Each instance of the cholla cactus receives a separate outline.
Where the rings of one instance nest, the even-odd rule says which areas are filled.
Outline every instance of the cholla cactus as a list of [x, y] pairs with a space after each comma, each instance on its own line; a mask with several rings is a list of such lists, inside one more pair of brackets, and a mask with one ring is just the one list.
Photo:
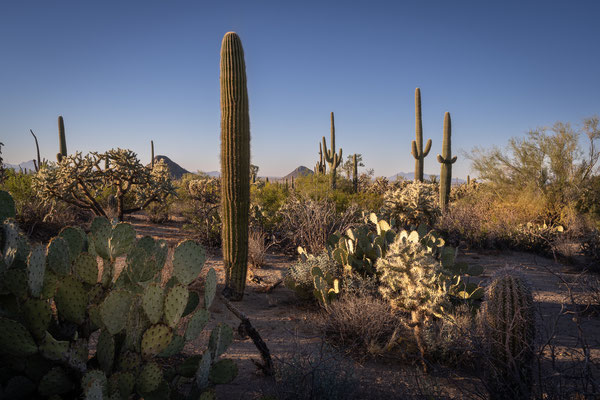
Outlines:
[[508, 269], [502, 269], [495, 274], [492, 281], [487, 288], [484, 301], [479, 318], [480, 327], [487, 345], [487, 356], [486, 379], [491, 399], [495, 400], [516, 399], [526, 399], [530, 397], [532, 373], [532, 363], [534, 354], [535, 320], [533, 297], [529, 285], [517, 271]]
[[[205, 282], [203, 307], [198, 307], [200, 296], [186, 287], [199, 276], [205, 261], [204, 249], [192, 241], [184, 241], [175, 248], [172, 261], [174, 275], [164, 288], [160, 285], [162, 269], [167, 259], [167, 242], [144, 237], [136, 241], [136, 234], [131, 225], [124, 223], [113, 225], [104, 218], [98, 217], [92, 222], [91, 231], [87, 236], [80, 228], [67, 227], [46, 246], [29, 244], [12, 219], [6, 219], [0, 227], [4, 243], [0, 259], [0, 287], [5, 301], [0, 304], [0, 363], [3, 367], [3, 394], [13, 398], [52, 398], [123, 399], [156, 398], [214, 396], [213, 384], [230, 382], [238, 371], [232, 360], [219, 358], [232, 342], [233, 332], [229, 326], [219, 325], [211, 332], [208, 348], [201, 356], [193, 356], [181, 362], [179, 354], [186, 343], [198, 338], [210, 317], [209, 308], [216, 293], [216, 272], [212, 269], [208, 271]], [[90, 358], [90, 338], [95, 332], [99, 333], [95, 355]], [[118, 275], [113, 266], [118, 257], [125, 257], [125, 267]], [[194, 378], [187, 388], [179, 385], [181, 378]], [[102, 259], [103, 272], [100, 277], [98, 259]], [[172, 369], [164, 369], [159, 365], [171, 365], [176, 362]], [[0, 199], [7, 192], [0, 192]]]
[[384, 202], [382, 212], [386, 217], [395, 219], [400, 226], [408, 227], [412, 225], [416, 226], [423, 223], [432, 226], [441, 213], [438, 202], [437, 189], [435, 184], [416, 181], [414, 182], [408, 182], [400, 188], [387, 191], [384, 195]]
[[397, 236], [395, 242], [391, 245], [386, 257], [379, 259], [376, 265], [377, 270], [380, 275], [380, 293], [390, 304], [393, 308], [411, 313], [411, 322], [416, 340], [419, 348], [424, 369], [427, 368], [424, 360], [425, 350], [421, 329], [424, 324], [433, 316], [440, 313], [443, 306], [448, 300], [447, 289], [442, 275], [443, 271], [440, 264], [421, 242], [417, 231], [408, 232], [403, 230]]
[[[48, 203], [62, 201], [93, 212], [98, 216], [107, 216], [105, 208], [97, 199], [104, 193], [114, 191], [117, 202], [117, 212], [119, 220], [123, 220], [124, 215], [141, 210], [153, 202], [164, 202], [167, 196], [175, 194], [166, 164], [160, 162], [151, 170], [143, 166], [137, 158], [136, 154], [130, 150], [120, 149], [115, 149], [102, 153], [93, 152], [84, 156], [79, 152], [73, 155], [64, 157], [58, 165], [43, 168], [34, 176], [33, 186], [42, 200]], [[125, 208], [124, 199], [130, 193], [134, 194], [136, 201], [134, 206], [128, 209]]]

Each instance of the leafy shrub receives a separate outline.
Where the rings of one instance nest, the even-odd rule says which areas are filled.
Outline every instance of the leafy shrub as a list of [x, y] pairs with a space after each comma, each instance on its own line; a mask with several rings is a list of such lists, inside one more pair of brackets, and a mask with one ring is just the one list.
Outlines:
[[552, 255], [553, 245], [558, 236], [563, 234], [564, 228], [559, 225], [550, 226], [546, 224], [538, 224], [529, 222], [526, 224], [519, 224], [514, 231], [508, 236], [511, 243], [511, 247], [518, 250], [529, 251], [549, 256]]
[[406, 183], [402, 187], [385, 192], [382, 210], [382, 214], [387, 218], [392, 218], [396, 220], [398, 225], [406, 227], [424, 224], [431, 226], [435, 223], [441, 212], [438, 202], [438, 196], [437, 185], [430, 183], [416, 181]]

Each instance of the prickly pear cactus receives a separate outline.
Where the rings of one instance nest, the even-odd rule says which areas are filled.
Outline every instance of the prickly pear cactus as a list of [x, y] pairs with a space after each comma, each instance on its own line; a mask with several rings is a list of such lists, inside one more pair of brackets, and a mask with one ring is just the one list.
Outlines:
[[[46, 246], [30, 246], [12, 218], [5, 218], [0, 225], [0, 364], [0, 398], [41, 398], [138, 399], [197, 398], [214, 395], [214, 385], [230, 382], [238, 372], [233, 360], [219, 359], [233, 341], [233, 330], [223, 324], [214, 329], [203, 358], [188, 358], [181, 363], [180, 354], [186, 342], [196, 340], [210, 319], [209, 307], [215, 295], [216, 275], [213, 269], [208, 271], [204, 296], [204, 307], [200, 307], [200, 295], [188, 290], [186, 285], [197, 278], [205, 260], [204, 249], [192, 242], [181, 243], [175, 251], [178, 258], [176, 272], [166, 289], [161, 286], [161, 271], [167, 258], [167, 244], [145, 236], [138, 241], [131, 225], [122, 223], [114, 225], [104, 218], [94, 219], [89, 236], [78, 228], [66, 228]], [[124, 257], [127, 265], [118, 275], [114, 268], [117, 257]], [[173, 357], [172, 368], [164, 369], [158, 359]], [[90, 335], [100, 331], [95, 348], [90, 348]], [[182, 377], [195, 382], [191, 385], [183, 385]], [[6, 216], [14, 215], [14, 210], [1, 210]]]

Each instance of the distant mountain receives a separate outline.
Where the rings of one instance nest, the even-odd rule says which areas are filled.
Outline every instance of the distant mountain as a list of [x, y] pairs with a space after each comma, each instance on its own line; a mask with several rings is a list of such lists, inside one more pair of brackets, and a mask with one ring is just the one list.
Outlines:
[[5, 168], [10, 169], [14, 169], [12, 170], [18, 171], [27, 169], [29, 171], [35, 171], [35, 168], [33, 160], [23, 162], [17, 165], [11, 164], [4, 164]]
[[[394, 181], [398, 179], [399, 178], [406, 180], [414, 180], [414, 172], [401, 172], [389, 177], [388, 178], [389, 181]], [[452, 180], [452, 184], [459, 184], [466, 183], [466, 181], [462, 179], [458, 178], [453, 178]], [[438, 182], [439, 180], [439, 175], [434, 175], [424, 174], [424, 179], [425, 181], [429, 181], [431, 176], [435, 176]]]
[[158, 155], [154, 158], [156, 163], [156, 161], [158, 161], [162, 159], [167, 165], [169, 169], [171, 175], [173, 179], [180, 179], [184, 174], [189, 173], [191, 173], [189, 171], [183, 168], [173, 161], [166, 156], [162, 155]]
[[299, 166], [294, 170], [280, 179], [281, 180], [285, 181], [287, 179], [291, 179], [292, 177], [297, 178], [301, 176], [306, 176], [315, 174], [312, 170], [304, 166]]

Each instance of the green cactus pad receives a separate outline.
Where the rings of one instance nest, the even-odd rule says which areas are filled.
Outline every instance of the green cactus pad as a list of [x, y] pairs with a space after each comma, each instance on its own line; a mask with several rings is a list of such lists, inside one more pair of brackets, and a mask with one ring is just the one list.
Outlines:
[[64, 276], [69, 274], [71, 268], [70, 259], [70, 251], [66, 240], [60, 237], [53, 237], [47, 247], [47, 259], [48, 267], [55, 273], [60, 276]]
[[17, 322], [6, 318], [0, 317], [0, 353], [12, 355], [19, 357], [34, 354], [36, 353], [38, 349], [33, 338], [29, 332], [24, 326]]
[[204, 295], [205, 309], [209, 309], [215, 297], [217, 280], [216, 279], [216, 271], [211, 267], [207, 274], [205, 282], [205, 291]]
[[187, 357], [181, 364], [177, 365], [175, 370], [176, 374], [185, 377], [190, 378], [194, 377], [197, 370], [200, 362], [203, 356], [197, 355], [192, 355], [194, 356]]
[[88, 340], [82, 338], [70, 343], [70, 346], [67, 359], [67, 364], [72, 368], [81, 373], [85, 372], [87, 369], [87, 364], [89, 356]]
[[67, 359], [69, 350], [69, 342], [56, 340], [50, 333], [46, 332], [45, 338], [44, 339], [40, 346], [40, 353], [46, 358], [50, 360], [59, 361]]
[[136, 375], [138, 370], [141, 364], [141, 360], [140, 355], [134, 352], [125, 352], [120, 355], [118, 363], [118, 367], [120, 371], [130, 371]]
[[136, 242], [133, 248], [127, 255], [126, 264], [127, 262], [127, 272], [129, 279], [133, 282], [145, 282], [151, 280], [158, 271], [155, 260], [155, 250], [156, 244], [153, 238], [146, 236]]
[[[108, 386], [108, 382], [105, 373], [99, 370], [90, 370], [81, 378], [81, 386], [86, 396], [86, 400], [93, 395], [99, 394], [100, 397], [93, 397], [96, 398], [103, 399], [103, 395], [107, 393]], [[100, 389], [99, 393], [95, 391]]]
[[87, 294], [83, 284], [71, 276], [65, 276], [62, 280], [54, 298], [59, 315], [68, 321], [78, 324], [82, 324], [85, 318], [85, 314], [87, 306]]
[[143, 365], [137, 378], [136, 383], [136, 388], [138, 392], [142, 395], [149, 393], [153, 391], [158, 388], [159, 383], [161, 382], [163, 377], [162, 373], [162, 369], [155, 362], [151, 362]]
[[196, 311], [189, 321], [185, 333], [185, 337], [186, 341], [190, 341], [196, 339], [202, 331], [208, 322], [210, 316], [210, 312], [204, 309], [200, 309]]
[[199, 296], [197, 292], [193, 291], [189, 291], [189, 295], [187, 304], [183, 312], [182, 317], [182, 318], [192, 313], [197, 307], [199, 303]]
[[58, 395], [67, 393], [72, 390], [73, 384], [69, 378], [68, 375], [64, 369], [60, 367], [54, 367], [42, 378], [38, 386], [38, 390], [41, 395], [46, 396]]
[[154, 356], [166, 349], [172, 340], [173, 336], [173, 332], [168, 326], [160, 324], [152, 326], [145, 331], [142, 337], [141, 348], [142, 356], [146, 358]]
[[213, 384], [226, 384], [232, 382], [238, 374], [238, 369], [237, 365], [233, 360], [229, 359], [222, 359], [213, 364], [210, 370], [209, 379]]
[[159, 382], [158, 387], [154, 391], [150, 393], [146, 393], [144, 396], [144, 400], [160, 400], [172, 398], [171, 395], [171, 391], [168, 382], [164, 380]]
[[60, 231], [59, 236], [65, 240], [69, 248], [71, 258], [71, 262], [73, 262], [79, 253], [80, 254], [84, 249], [85, 245], [87, 241], [87, 237], [85, 233], [81, 228], [69, 227], [65, 227]]
[[102, 303], [100, 307], [100, 314], [104, 325], [108, 330], [110, 334], [114, 335], [120, 332], [126, 325], [128, 314], [132, 301], [132, 295], [124, 289], [118, 289], [110, 293]]
[[142, 299], [142, 306], [148, 318], [152, 324], [157, 324], [162, 316], [163, 312], [164, 294], [162, 288], [156, 284], [151, 284], [146, 287]]
[[44, 338], [52, 317], [52, 310], [49, 302], [45, 300], [41, 300], [33, 298], [29, 298], [22, 306], [22, 314], [25, 320], [25, 324], [35, 339], [40, 340]]
[[137, 296], [134, 303], [131, 307], [127, 316], [125, 348], [139, 352], [141, 344], [141, 339], [144, 332], [151, 326], [151, 322], [145, 316], [141, 309], [141, 299]]
[[224, 353], [233, 341], [233, 331], [231, 327], [227, 325], [223, 324], [218, 324], [212, 331], [209, 340], [209, 349], [211, 353], [213, 360], [217, 359], [220, 355]]
[[104, 293], [104, 289], [100, 283], [96, 283], [93, 287], [89, 289], [88, 294], [88, 303], [93, 304], [97, 304], [102, 300]]
[[29, 379], [21, 375], [17, 375], [9, 379], [1, 394], [3, 399], [29, 399], [34, 397], [33, 395], [37, 388], [35, 384]]
[[178, 335], [174, 335], [172, 339], [167, 348], [158, 354], [158, 357], [162, 357], [164, 358], [173, 356], [179, 354], [183, 349], [185, 345], [185, 341], [183, 337]]
[[28, 266], [27, 271], [29, 291], [32, 296], [37, 297], [41, 296], [44, 280], [45, 266], [46, 262], [45, 247], [38, 245], [32, 248], [28, 258]]
[[108, 249], [112, 260], [114, 260], [118, 257], [126, 253], [130, 250], [134, 243], [136, 236], [134, 228], [128, 223], [122, 223], [117, 224], [112, 230], [111, 236], [108, 242]]
[[6, 191], [0, 189], [0, 223], [2, 223], [5, 219], [10, 218], [16, 218], [15, 204], [13, 199], [11, 195]]
[[207, 350], [203, 354], [195, 374], [195, 381], [198, 389], [202, 390], [208, 387], [211, 364], [213, 359], [211, 356], [211, 352]]
[[88, 313], [92, 327], [93, 331], [103, 327], [104, 326], [100, 313], [100, 306], [97, 304], [91, 304], [88, 309]]
[[187, 304], [189, 293], [187, 289], [181, 285], [176, 285], [168, 291], [164, 301], [164, 320], [171, 328], [175, 327], [179, 321], [184, 310]]
[[98, 255], [104, 259], [110, 259], [110, 255], [109, 250], [108, 243], [112, 233], [112, 225], [106, 218], [102, 217], [96, 217], [93, 221], [90, 228], [91, 234], [93, 238], [92, 242], [95, 251]]
[[45, 270], [43, 286], [41, 294], [41, 299], [49, 299], [54, 297], [59, 286], [60, 282], [59, 278], [53, 273], [49, 270]]
[[203, 247], [191, 240], [187, 240], [178, 244], [174, 251], [173, 258], [173, 274], [181, 284], [186, 286], [192, 282], [199, 275], [206, 260], [205, 251]]
[[85, 252], [79, 254], [76, 258], [73, 267], [75, 273], [79, 279], [83, 282], [91, 285], [95, 285], [98, 281], [98, 277], [99, 271], [97, 262], [96, 257]]
[[20, 269], [11, 268], [5, 271], [2, 277], [3, 285], [8, 289], [10, 293], [14, 294], [17, 298], [22, 299], [26, 298], [28, 295], [28, 280], [27, 271]]
[[198, 400], [216, 400], [217, 398], [216, 392], [214, 388], [209, 388], [202, 392], [198, 398]]
[[104, 372], [108, 374], [111, 372], [114, 361], [115, 355], [115, 341], [113, 336], [105, 329], [103, 329], [100, 334], [98, 339], [96, 351], [96, 356], [101, 368]]
[[18, 248], [19, 232], [18, 226], [14, 220], [10, 219], [5, 221], [2, 226], [3, 239], [4, 243], [3, 250], [2, 252], [4, 256], [4, 262], [7, 267], [12, 265], [17, 253]]
[[135, 384], [135, 379], [134, 375], [130, 372], [123, 371], [115, 373], [110, 377], [109, 382], [109, 391], [111, 395], [118, 394], [120, 399], [125, 400], [129, 399], [131, 393], [133, 392]]

